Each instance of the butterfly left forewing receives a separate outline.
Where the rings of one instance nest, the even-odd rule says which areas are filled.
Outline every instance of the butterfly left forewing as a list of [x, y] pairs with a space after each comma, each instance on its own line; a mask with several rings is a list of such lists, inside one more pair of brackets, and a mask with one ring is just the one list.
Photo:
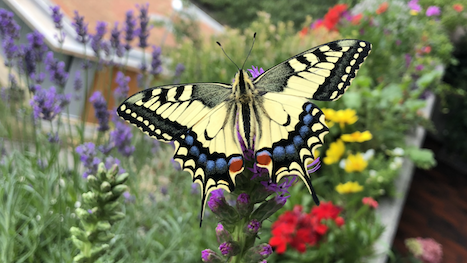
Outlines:
[[183, 170], [190, 172], [194, 181], [201, 186], [202, 204], [202, 216], [207, 195], [213, 190], [223, 188], [229, 191], [233, 191], [235, 182], [235, 175], [243, 171], [243, 158], [241, 149], [236, 136], [235, 125], [236, 113], [235, 104], [230, 100], [231, 90], [231, 85], [215, 83], [194, 83], [156, 87], [139, 92], [130, 97], [121, 104], [117, 110], [119, 116], [137, 127], [149, 136], [162, 141], [174, 141], [175, 147], [174, 159], [180, 163]]
[[371, 44], [364, 40], [340, 40], [321, 45], [301, 53], [283, 62], [268, 70], [253, 81], [254, 85], [259, 91], [268, 92], [277, 92], [282, 94], [298, 96], [316, 100], [327, 101], [336, 100], [341, 97], [350, 85], [361, 65], [371, 50]]

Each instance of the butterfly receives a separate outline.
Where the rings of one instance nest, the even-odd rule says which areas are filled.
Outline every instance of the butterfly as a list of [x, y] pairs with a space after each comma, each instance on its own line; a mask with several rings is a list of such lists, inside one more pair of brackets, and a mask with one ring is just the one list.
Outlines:
[[235, 177], [245, 169], [245, 158], [242, 152], [240, 138], [248, 149], [253, 149], [256, 166], [268, 169], [271, 182], [276, 183], [284, 177], [297, 174], [305, 183], [316, 202], [318, 201], [305, 165], [315, 159], [314, 151], [324, 143], [324, 136], [329, 132], [323, 112], [309, 100], [330, 101], [339, 99], [346, 91], [361, 65], [370, 52], [371, 44], [367, 41], [346, 39], [327, 43], [302, 52], [271, 68], [252, 80], [244, 69], [239, 69], [232, 84], [216, 83], [198, 83], [166, 85], [143, 90], [126, 99], [117, 109], [118, 115], [151, 137], [164, 142], [174, 141], [175, 146], [174, 159], [179, 162], [183, 170], [190, 172], [193, 180], [201, 186], [202, 205], [201, 216], [203, 216], [207, 197], [211, 191], [222, 188], [230, 192], [235, 190]]

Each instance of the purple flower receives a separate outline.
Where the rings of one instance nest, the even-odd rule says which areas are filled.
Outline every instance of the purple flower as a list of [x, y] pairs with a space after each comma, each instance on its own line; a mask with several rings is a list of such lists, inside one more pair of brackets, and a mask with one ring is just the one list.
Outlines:
[[133, 10], [130, 10], [126, 12], [125, 24], [124, 28], [125, 34], [125, 39], [126, 43], [124, 47], [128, 52], [131, 48], [131, 42], [134, 38], [136, 34], [135, 28], [136, 26], [136, 19], [134, 19], [133, 12]]
[[41, 33], [36, 30], [34, 32], [30, 33], [29, 32], [26, 36], [29, 44], [28, 49], [32, 51], [32, 55], [34, 59], [34, 61], [39, 63], [42, 62], [46, 51], [48, 50], [48, 48], [44, 41], [44, 37]]
[[412, 10], [418, 12], [422, 11], [421, 10], [421, 6], [418, 3], [419, 0], [412, 0], [408, 2], [408, 7]]
[[63, 61], [59, 61], [55, 59], [54, 60], [54, 55], [51, 51], [47, 53], [45, 60], [46, 69], [48, 72], [50, 81], [57, 85], [61, 87], [64, 87], [68, 78], [68, 74], [65, 70], [65, 64]]
[[107, 24], [106, 22], [98, 21], [96, 25], [96, 32], [91, 38], [91, 46], [95, 54], [99, 57], [99, 52], [102, 46], [102, 40], [107, 31]]
[[127, 191], [126, 191], [122, 194], [125, 200], [125, 202], [129, 203], [133, 203], [135, 201], [135, 197], [132, 195]]
[[441, 9], [439, 7], [435, 6], [429, 6], [426, 11], [426, 16], [430, 17], [431, 16], [439, 16], [441, 13]]
[[147, 3], [144, 5], [140, 5], [142, 6], [137, 5], [137, 9], [138, 7], [140, 12], [139, 19], [140, 23], [140, 27], [138, 30], [139, 43], [139, 47], [143, 48], [143, 49], [147, 47], [147, 39], [149, 35], [149, 30], [148, 26], [149, 22], [148, 10], [149, 4]]
[[95, 116], [97, 119], [99, 124], [98, 131], [104, 132], [110, 129], [108, 124], [109, 120], [109, 114], [107, 108], [107, 103], [100, 91], [95, 91], [91, 97], [90, 96], [89, 100], [93, 105], [95, 112]]
[[191, 189], [190, 193], [193, 194], [199, 194], [199, 191], [198, 184], [194, 183], [191, 185]]
[[95, 144], [91, 142], [90, 142], [82, 144], [77, 147], [76, 148], [76, 152], [80, 155], [80, 159], [86, 169], [87, 170], [83, 173], [83, 177], [87, 179], [88, 175], [95, 174], [97, 171], [98, 164], [101, 162], [99, 158], [96, 157], [96, 153]]
[[318, 19], [314, 21], [311, 25], [311, 29], [314, 29], [318, 26], [317, 25], [322, 23], [323, 21], [323, 19]]
[[418, 64], [415, 68], [415, 70], [419, 71], [423, 70], [424, 67], [421, 63], [419, 66]]
[[74, 79], [74, 83], [73, 87], [76, 92], [77, 90], [77, 92], [81, 90], [83, 86], [83, 83], [81, 75], [81, 71], [77, 70], [79, 71], [76, 71]]
[[180, 171], [182, 170], [180, 164], [181, 163], [179, 163], [172, 158], [171, 160], [172, 166], [173, 166], [175, 170]]
[[405, 54], [405, 65], [407, 69], [410, 65], [412, 60], [412, 56], [411, 58], [410, 54]]
[[2, 47], [6, 58], [5, 65], [5, 66], [10, 67], [14, 66], [13, 65], [13, 60], [17, 55], [18, 50], [18, 46], [15, 44], [15, 40], [14, 39], [10, 37], [6, 37], [2, 42]]
[[225, 198], [223, 195], [223, 190], [221, 189], [217, 189], [213, 191], [212, 190], [211, 194], [208, 204], [209, 208], [214, 212], [218, 210], [219, 206], [224, 205], [222, 204], [226, 203]]
[[254, 66], [252, 66], [252, 69], [247, 69], [250, 73], [252, 75], [252, 79], [254, 79], [259, 76], [263, 73], [264, 73], [264, 72], [263, 68], [259, 68]]
[[84, 16], [80, 16], [77, 10], [74, 11], [75, 15], [73, 19], [75, 20], [74, 21], [72, 24], [72, 25], [75, 29], [76, 34], [77, 32], [77, 40], [82, 43], [85, 44], [88, 42], [88, 37], [87, 28], [88, 24], [85, 24], [84, 21]]
[[265, 257], [266, 257], [272, 254], [273, 252], [272, 247], [268, 244], [262, 244], [261, 243], [260, 248], [259, 254]]
[[[119, 122], [115, 122], [115, 128], [114, 130], [110, 132], [110, 138], [111, 144], [115, 146], [120, 154], [121, 154], [126, 157], [128, 157], [132, 155], [135, 149], [135, 147], [131, 145], [131, 141], [132, 137], [131, 127], [125, 124], [124, 122], [118, 121]], [[107, 111], [106, 109], [105, 111], [108, 117]]]
[[53, 120], [55, 116], [59, 114], [62, 110], [69, 102], [70, 96], [68, 95], [63, 95], [57, 94], [55, 87], [52, 86], [49, 90], [42, 89], [39, 85], [34, 89], [36, 89], [35, 94], [30, 102], [30, 103], [33, 108], [34, 119], [41, 119], [49, 121]]
[[152, 57], [150, 74], [154, 75], [155, 76], [161, 73], [162, 71], [162, 64], [160, 56], [161, 56], [161, 49], [160, 47], [152, 46], [153, 50], [152, 53]]
[[185, 66], [181, 63], [178, 63], [176, 66], [174, 76], [174, 83], [176, 84], [180, 83], [180, 77], [185, 70]]
[[115, 52], [118, 57], [122, 57], [123, 55], [124, 48], [121, 43], [120, 40], [120, 35], [121, 31], [118, 28], [118, 22], [115, 22], [113, 29], [111, 31], [111, 35], [110, 42], [111, 46], [115, 51]]
[[115, 82], [117, 83], [117, 87], [114, 92], [114, 96], [115, 96], [117, 102], [121, 102], [122, 101], [128, 97], [129, 87], [130, 78], [129, 76], [125, 76], [121, 71], [118, 71], [116, 75]]
[[252, 234], [254, 234], [258, 233], [259, 229], [260, 229], [262, 224], [258, 220], [254, 219], [252, 220], [251, 220], [249, 224], [247, 226], [248, 232]]
[[248, 204], [249, 202], [249, 195], [245, 193], [241, 193], [237, 198], [237, 203], [244, 204]]
[[52, 12], [52, 18], [56, 29], [61, 30], [63, 27], [62, 21], [63, 15], [60, 11], [60, 6], [56, 5], [58, 6], [50, 7], [50, 8]]
[[58, 143], [59, 141], [59, 139], [58, 132], [54, 133], [48, 133], [47, 138], [48, 136], [48, 141], [51, 143]]
[[115, 164], [119, 167], [119, 174], [125, 173], [125, 171], [120, 165], [120, 160], [114, 157], [110, 156], [109, 156], [105, 158], [105, 166], [107, 170], [111, 169]]
[[6, 39], [4, 38], [9, 37], [13, 39], [19, 39], [20, 35], [19, 33], [20, 29], [20, 26], [15, 22], [13, 18], [14, 14], [4, 9], [0, 9], [0, 38], [2, 39]]
[[229, 242], [225, 242], [223, 243], [219, 246], [219, 250], [220, 250], [223, 256], [227, 256], [228, 255], [233, 251], [232, 246], [233, 245]]
[[201, 252], [202, 261], [205, 262], [223, 262], [221, 258], [213, 251], [210, 249], [206, 249]]

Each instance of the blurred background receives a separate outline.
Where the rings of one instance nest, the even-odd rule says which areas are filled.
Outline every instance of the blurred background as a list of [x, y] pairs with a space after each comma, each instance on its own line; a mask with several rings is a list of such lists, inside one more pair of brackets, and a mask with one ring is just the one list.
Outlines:
[[[300, 249], [294, 246], [297, 235], [284, 240], [284, 251], [273, 245], [276, 252], [267, 261], [276, 262], [467, 262], [467, 204], [465, 190], [467, 186], [467, 49], [467, 0], [415, 0], [407, 1], [353, 0], [333, 1], [160, 0], [156, 1], [120, 0], [1, 0], [0, 5], [0, 39], [2, 43], [0, 60], [0, 116], [1, 158], [0, 253], [0, 262], [71, 262], [75, 256], [93, 248], [96, 262], [201, 262], [201, 249], [218, 247], [214, 229], [217, 222], [214, 214], [207, 212], [205, 223], [199, 228], [199, 189], [172, 158], [173, 145], [159, 143], [120, 120], [115, 113], [115, 107], [130, 95], [150, 87], [175, 83], [204, 82], [231, 83], [237, 69], [215, 43], [220, 42], [226, 53], [238, 66], [246, 59], [256, 31], [256, 40], [245, 67], [267, 69], [305, 50], [337, 39], [360, 39], [373, 43], [372, 51], [344, 96], [337, 102], [315, 102], [325, 113], [330, 132], [326, 137], [326, 145], [315, 154], [321, 158], [322, 168], [311, 176], [320, 199], [339, 208], [344, 224], [332, 218], [325, 220], [326, 229]], [[96, 174], [100, 162], [108, 169], [119, 166], [118, 174], [129, 173], [125, 190], [114, 197], [121, 200], [112, 207], [113, 219], [93, 217], [91, 202], [82, 195], [93, 189], [86, 177]], [[277, 226], [286, 211], [312, 215], [313, 201], [300, 181], [290, 190], [291, 196], [284, 207], [262, 226], [261, 243], [277, 236]], [[86, 239], [79, 233], [102, 220], [111, 224], [100, 241]]]

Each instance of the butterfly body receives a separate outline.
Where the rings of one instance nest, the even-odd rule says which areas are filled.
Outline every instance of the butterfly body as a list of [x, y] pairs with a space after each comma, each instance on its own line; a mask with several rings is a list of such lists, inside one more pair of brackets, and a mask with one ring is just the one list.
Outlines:
[[118, 115], [137, 127], [150, 136], [161, 141], [174, 141], [175, 145], [174, 159], [178, 161], [183, 169], [191, 173], [194, 182], [200, 183], [202, 199], [202, 213], [208, 194], [215, 189], [222, 188], [232, 192], [235, 188], [235, 177], [245, 169], [245, 160], [241, 144], [254, 151], [254, 161], [256, 165], [267, 169], [272, 182], [277, 182], [285, 176], [298, 175], [305, 183], [317, 202], [306, 165], [315, 159], [314, 151], [324, 143], [324, 137], [328, 132], [323, 112], [309, 100], [337, 100], [345, 91], [371, 49], [370, 43], [359, 40], [340, 40], [319, 46], [301, 53], [279, 64], [252, 80], [244, 70], [239, 70], [232, 84], [212, 83], [179, 84], [156, 87], [136, 93], [121, 104], [117, 110]]

